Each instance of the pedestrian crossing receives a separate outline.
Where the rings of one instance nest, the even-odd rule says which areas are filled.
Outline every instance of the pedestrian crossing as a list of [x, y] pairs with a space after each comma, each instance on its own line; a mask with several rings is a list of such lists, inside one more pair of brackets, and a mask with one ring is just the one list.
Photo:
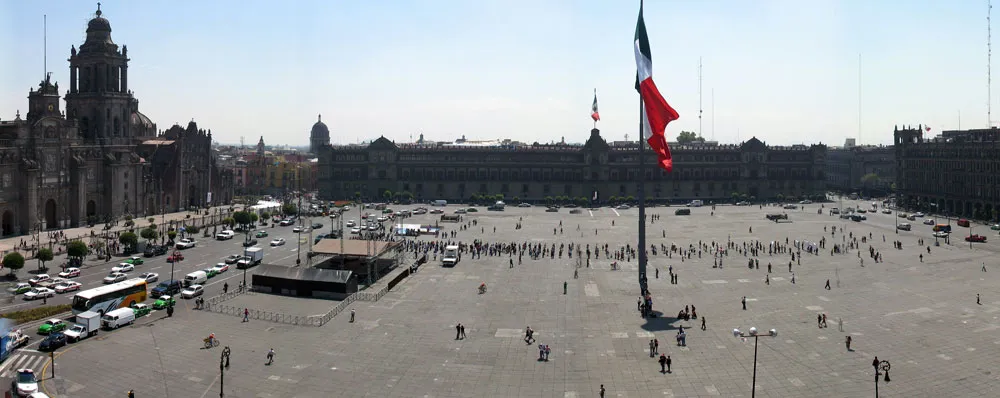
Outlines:
[[15, 376], [18, 369], [26, 368], [34, 370], [36, 375], [40, 375], [49, 358], [46, 354], [38, 352], [32, 352], [18, 351], [2, 363], [0, 363], [0, 377], [5, 378], [11, 378]]

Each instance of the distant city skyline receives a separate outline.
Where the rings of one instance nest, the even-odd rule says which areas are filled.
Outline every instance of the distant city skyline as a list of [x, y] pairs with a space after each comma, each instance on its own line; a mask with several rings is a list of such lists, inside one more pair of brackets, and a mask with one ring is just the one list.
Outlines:
[[[399, 143], [414, 140], [422, 133], [431, 141], [510, 139], [526, 142], [585, 142], [593, 125], [589, 115], [595, 87], [600, 106], [602, 136], [611, 142], [638, 137], [632, 41], [639, 2], [523, 0], [477, 2], [400, 0], [387, 7], [378, 4], [308, 1], [281, 4], [270, 2], [130, 2], [102, 1], [102, 10], [112, 25], [114, 42], [129, 45], [130, 85], [145, 112], [162, 130], [193, 119], [222, 144], [253, 146], [262, 134], [267, 145], [307, 146], [311, 126], [322, 113], [334, 144], [351, 144], [384, 136]], [[648, 1], [645, 10], [653, 57], [653, 74], [663, 94], [681, 115], [666, 131], [671, 140], [683, 129], [723, 143], [741, 142], [754, 136], [771, 145], [811, 144], [842, 145], [846, 138], [857, 138], [859, 144], [891, 144], [893, 125], [930, 125], [932, 136], [942, 130], [987, 127], [987, 93], [987, 2], [946, 3], [926, 0], [902, 4], [855, 1], [819, 1], [765, 0], [758, 2], [685, 3]], [[97, 3], [76, 1], [24, 2], [0, 0], [0, 15], [6, 17], [0, 44], [14, 61], [0, 75], [0, 119], [27, 114], [27, 92], [49, 71], [66, 93], [70, 45], [80, 46]], [[43, 50], [43, 15], [47, 15], [47, 55]], [[699, 94], [699, 59], [703, 67]]]

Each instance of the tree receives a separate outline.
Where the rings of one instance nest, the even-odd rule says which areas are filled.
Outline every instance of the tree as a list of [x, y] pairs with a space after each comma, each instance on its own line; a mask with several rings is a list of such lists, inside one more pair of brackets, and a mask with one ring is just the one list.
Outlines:
[[158, 231], [154, 228], [146, 228], [140, 231], [140, 236], [148, 242], [156, 240], [158, 237]]
[[131, 232], [124, 232], [119, 235], [119, 241], [125, 248], [126, 253], [131, 253], [134, 249], [138, 241], [138, 237], [135, 233]]
[[250, 224], [254, 224], [259, 220], [259, 216], [255, 213], [251, 213], [253, 212], [249, 213], [250, 217]]
[[634, 203], [636, 199], [635, 198], [635, 197], [630, 195], [626, 197], [625, 200], [628, 203]]
[[54, 254], [52, 250], [48, 248], [42, 248], [37, 251], [36, 258], [39, 262], [39, 270], [45, 269], [45, 263], [54, 259]]
[[227, 217], [222, 220], [222, 224], [226, 226], [233, 226], [235, 223], [235, 221], [233, 217]]
[[177, 231], [173, 230], [169, 230], [167, 234], [168, 238], [170, 241], [174, 241], [177, 235]]
[[677, 142], [680, 144], [686, 144], [694, 142], [704, 142], [705, 140], [704, 138], [697, 135], [696, 133], [688, 131], [681, 131], [677, 138]]
[[200, 230], [200, 228], [196, 226], [192, 225], [190, 226], [188, 226], [185, 228], [187, 233], [190, 234], [197, 234]]
[[149, 217], [147, 220], [150, 224], [154, 224], [155, 222], [155, 218], [153, 217]]
[[876, 173], [868, 173], [861, 177], [861, 181], [866, 191], [871, 191], [872, 187], [878, 185], [881, 179]]
[[25, 262], [24, 258], [20, 253], [16, 252], [12, 252], [3, 257], [2, 261], [2, 265], [7, 268], [11, 270], [12, 276], [16, 270], [23, 268]]
[[520, 198], [518, 196], [514, 196], [512, 199], [512, 202], [520, 202]]
[[251, 214], [245, 211], [239, 211], [233, 213], [232, 218], [239, 226], [244, 227], [252, 223]]
[[295, 204], [291, 203], [287, 203], [282, 206], [282, 210], [283, 214], [287, 216], [296, 215], [298, 212], [297, 206]]
[[777, 201], [781, 202], [782, 201], [785, 199], [784, 195], [780, 193], [779, 192], [776, 196]]
[[545, 203], [551, 205], [553, 201], [553, 197], [551, 196], [545, 196], [544, 199]]
[[89, 249], [86, 244], [82, 241], [78, 240], [74, 240], [67, 244], [67, 253], [68, 257], [82, 260], [89, 252]]
[[393, 197], [393, 193], [392, 191], [387, 189], [383, 193], [383, 198], [388, 201], [389, 200]]
[[262, 211], [264, 212], [261, 212], [260, 217], [261, 219], [266, 220], [271, 218], [271, 216], [270, 212], [266, 211]]
[[738, 202], [740, 198], [740, 194], [737, 192], [732, 192], [731, 194], [731, 198], [733, 201], [734, 202]]

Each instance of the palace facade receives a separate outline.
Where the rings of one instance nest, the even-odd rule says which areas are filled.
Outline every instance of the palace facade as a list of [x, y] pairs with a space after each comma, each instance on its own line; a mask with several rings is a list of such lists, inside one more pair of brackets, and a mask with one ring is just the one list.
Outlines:
[[851, 146], [853, 147], [833, 148], [828, 148], [826, 164], [827, 189], [845, 193], [862, 192], [883, 195], [890, 193], [896, 178], [896, 172], [895, 149], [891, 146]]
[[[396, 195], [420, 201], [436, 200], [465, 201], [475, 195], [502, 195], [509, 200], [540, 202], [557, 197], [591, 199], [595, 191], [602, 202], [613, 196], [623, 198], [636, 197], [639, 178], [638, 145], [610, 145], [602, 138], [598, 129], [593, 129], [585, 145], [557, 144], [500, 144], [485, 146], [454, 144], [396, 144], [382, 136], [366, 146], [323, 146], [319, 151], [319, 192], [322, 199], [333, 200], [357, 198], [380, 199]], [[755, 137], [738, 145], [687, 144], [670, 143], [675, 166], [672, 173], [667, 173], [655, 166], [655, 154], [647, 150], [645, 191], [648, 198], [661, 202], [681, 202], [697, 199], [708, 201], [730, 201], [738, 197], [760, 199], [823, 196], [825, 191], [825, 145], [768, 146]]]

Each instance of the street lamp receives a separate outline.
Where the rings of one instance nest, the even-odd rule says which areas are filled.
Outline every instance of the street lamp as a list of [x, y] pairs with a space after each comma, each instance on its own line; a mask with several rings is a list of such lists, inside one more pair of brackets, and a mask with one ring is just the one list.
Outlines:
[[225, 396], [224, 391], [224, 373], [225, 369], [229, 367], [229, 359], [231, 351], [230, 347], [226, 346], [222, 351], [220, 358], [220, 398], [222, 398]]
[[[754, 362], [753, 369], [752, 392], [752, 398], [756, 397], [755, 396], [757, 361], [757, 355], [758, 339], [759, 335], [755, 327], [751, 327], [746, 334], [745, 334], [738, 329], [734, 329], [733, 332], [734, 337], [744, 338], [750, 337], [754, 337]], [[776, 329], [771, 329], [765, 336], [776, 337], [777, 333]]]
[[889, 361], [885, 360], [879, 360], [876, 356], [872, 364], [874, 368], [875, 372], [874, 380], [875, 382], [875, 394], [876, 398], [878, 398], [878, 387], [879, 375], [884, 373], [884, 380], [886, 383], [890, 382], [889, 371], [891, 366]]

